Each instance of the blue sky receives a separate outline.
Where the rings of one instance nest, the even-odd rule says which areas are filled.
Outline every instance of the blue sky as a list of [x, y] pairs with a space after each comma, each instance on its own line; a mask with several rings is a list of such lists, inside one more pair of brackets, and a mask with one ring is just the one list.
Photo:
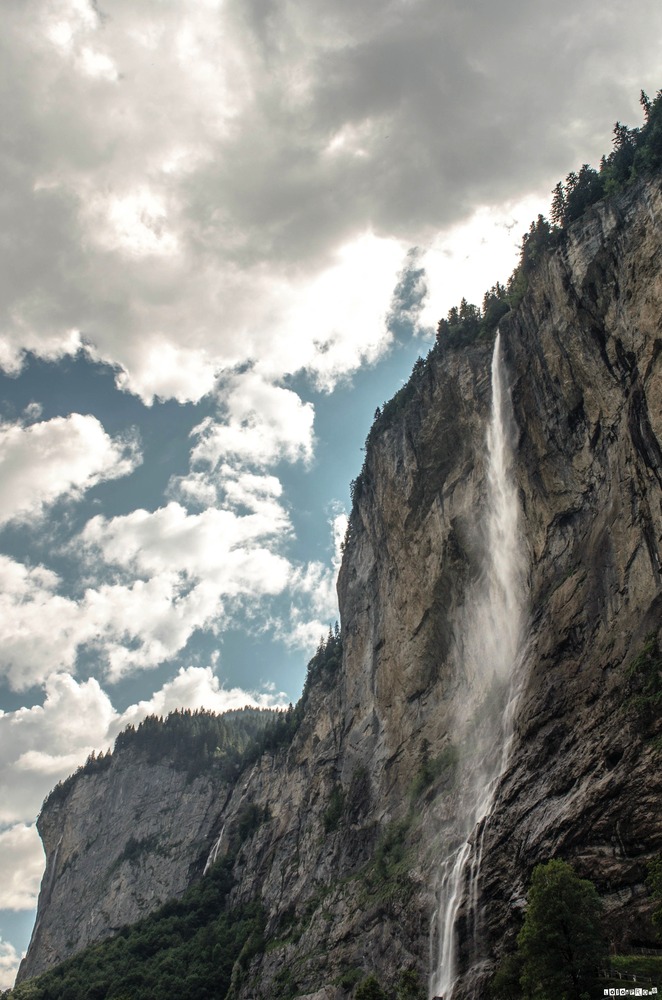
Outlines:
[[362, 5], [243, 0], [12, 0], [4, 8], [0, 89], [3, 109], [0, 377], [0, 987], [9, 983], [28, 938], [44, 859], [33, 822], [46, 791], [130, 722], [182, 706], [282, 705], [299, 696], [308, 657], [336, 615], [335, 583], [349, 492], [375, 408], [393, 394], [431, 344], [436, 321], [464, 295], [478, 303], [485, 289], [511, 272], [522, 233], [536, 213], [546, 210], [556, 180], [607, 150], [614, 121], [639, 122], [638, 88], [656, 92], [662, 11], [653, 0], [623, 6], [616, 0], [561, 0], [555, 5], [508, 0], [498, 5], [440, 4], [431, 0], [367, 0]]

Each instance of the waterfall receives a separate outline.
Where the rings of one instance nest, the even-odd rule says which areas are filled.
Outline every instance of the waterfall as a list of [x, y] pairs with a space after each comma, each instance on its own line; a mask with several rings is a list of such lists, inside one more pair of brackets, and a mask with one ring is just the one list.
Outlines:
[[217, 860], [224, 834], [226, 824], [224, 822], [219, 835], [213, 846], [211, 851], [208, 857], [204, 868], [203, 875], [207, 874], [208, 871]]
[[492, 808], [498, 780], [505, 767], [511, 739], [521, 654], [525, 603], [525, 562], [518, 528], [519, 502], [512, 472], [514, 424], [502, 357], [500, 335], [497, 331], [491, 370], [492, 404], [486, 439], [486, 502], [484, 518], [485, 555], [482, 577], [465, 602], [465, 609], [455, 627], [456, 660], [467, 692], [454, 724], [453, 737], [461, 750], [458, 778], [458, 813], [450, 836], [449, 849], [439, 869], [431, 942], [430, 996], [450, 1000], [457, 977], [457, 924], [462, 905], [468, 932], [474, 938], [474, 954], [477, 959], [480, 921], [478, 886], [485, 822]]

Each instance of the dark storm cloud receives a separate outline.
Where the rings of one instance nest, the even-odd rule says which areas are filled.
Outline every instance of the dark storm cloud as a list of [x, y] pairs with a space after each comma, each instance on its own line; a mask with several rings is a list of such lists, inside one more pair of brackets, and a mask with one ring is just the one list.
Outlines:
[[[5, 338], [0, 359], [8, 366], [26, 346], [44, 354], [71, 349], [79, 330], [98, 357], [119, 364], [127, 374], [124, 383], [148, 399], [154, 393], [192, 399], [211, 388], [214, 372], [254, 357], [266, 357], [273, 373], [285, 344], [284, 371], [292, 368], [292, 352], [315, 370], [315, 342], [328, 343], [335, 330], [299, 330], [287, 316], [341, 249], [367, 232], [406, 247], [425, 243], [478, 208], [549, 188], [559, 176], [605, 149], [614, 118], [633, 120], [640, 85], [654, 90], [662, 10], [649, 0], [626, 8], [619, 1], [548, 4], [515, 0], [493, 4], [369, 0], [361, 5], [231, 0], [223, 4], [119, 0], [106, 10], [80, 0], [34, 1], [6, 11], [1, 96], [7, 133], [0, 170], [4, 199], [5, 265], [0, 282]], [[375, 324], [387, 309], [392, 287], [374, 307]], [[342, 364], [357, 365], [362, 357], [361, 344]]]
[[[308, 5], [304, 18], [295, 5], [242, 5], [242, 19], [251, 11], [250, 35], [259, 42], [260, 57], [254, 64], [255, 100], [238, 142], [230, 146], [215, 175], [222, 190], [229, 191], [241, 225], [251, 228], [262, 224], [264, 240], [250, 245], [254, 254], [314, 255], [352, 230], [359, 219], [370, 223], [378, 232], [413, 241], [423, 232], [442, 229], [483, 203], [504, 200], [570, 169], [595, 148], [597, 141], [608, 147], [612, 119], [636, 107], [639, 82], [630, 84], [640, 63], [642, 37], [632, 22], [662, 26], [660, 11], [651, 4], [640, 5], [634, 16], [619, 3], [534, 3], [464, 4], [455, 8], [430, 0], [424, 3], [362, 3], [359, 11], [341, 7], [330, 17], [321, 4]], [[352, 155], [352, 141], [325, 156], [331, 139], [343, 129], [357, 129], [360, 155]], [[295, 65], [308, 84], [298, 100], [288, 96]]]

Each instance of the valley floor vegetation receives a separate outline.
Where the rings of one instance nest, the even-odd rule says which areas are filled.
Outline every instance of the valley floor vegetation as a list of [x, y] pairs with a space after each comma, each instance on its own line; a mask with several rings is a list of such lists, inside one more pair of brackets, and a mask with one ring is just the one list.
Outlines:
[[[662, 939], [658, 955], [652, 947], [647, 954], [610, 955], [601, 924], [602, 903], [593, 883], [578, 876], [570, 864], [558, 858], [533, 869], [524, 921], [517, 939], [517, 950], [503, 957], [490, 984], [491, 1000], [587, 1000], [602, 993], [605, 988], [624, 986], [623, 976], [632, 978], [640, 986], [662, 986]], [[648, 864], [648, 885], [657, 903], [652, 920], [662, 937], [662, 858]]]

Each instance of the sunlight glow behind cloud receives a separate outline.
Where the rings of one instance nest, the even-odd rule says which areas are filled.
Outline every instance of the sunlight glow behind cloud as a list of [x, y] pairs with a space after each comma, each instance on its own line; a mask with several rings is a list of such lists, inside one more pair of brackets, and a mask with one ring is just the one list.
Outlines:
[[[363, 14], [290, 4], [273, 7], [267, 27], [258, 5], [117, 2], [110, 15], [83, 0], [35, 1], [6, 20], [5, 55], [16, 89], [12, 130], [22, 128], [28, 142], [8, 145], [22, 158], [1, 168], [14, 222], [21, 218], [26, 237], [15, 247], [12, 268], [0, 281], [4, 310], [1, 364], [15, 369], [25, 348], [49, 356], [74, 349], [70, 330], [81, 330], [92, 356], [120, 366], [119, 385], [149, 402], [153, 397], [198, 400], [211, 390], [215, 375], [252, 359], [270, 380], [305, 367], [325, 388], [389, 348], [384, 321], [399, 269], [409, 246], [430, 247], [428, 325], [443, 285], [461, 298], [469, 267], [440, 267], [446, 233], [470, 218], [491, 230], [490, 206], [509, 202], [528, 186], [550, 186], [580, 148], [582, 159], [608, 139], [612, 117], [628, 110], [611, 104], [606, 120], [601, 109], [621, 93], [613, 83], [607, 95], [596, 80], [596, 60], [608, 68], [611, 81], [635, 54], [643, 75], [653, 60], [655, 25], [662, 27], [662, 12], [648, 0], [639, 14], [649, 24], [645, 41], [636, 30], [619, 31], [606, 12], [586, 30], [567, 31], [570, 0], [553, 12], [533, 6], [523, 18], [516, 2], [457, 18], [429, 0], [394, 8], [386, 19], [377, 0]], [[523, 39], [545, 34], [556, 58], [547, 64], [522, 47], [522, 65], [509, 59]], [[508, 89], [509, 78], [534, 80], [536, 85]], [[39, 95], [50, 94], [47, 111]]]

